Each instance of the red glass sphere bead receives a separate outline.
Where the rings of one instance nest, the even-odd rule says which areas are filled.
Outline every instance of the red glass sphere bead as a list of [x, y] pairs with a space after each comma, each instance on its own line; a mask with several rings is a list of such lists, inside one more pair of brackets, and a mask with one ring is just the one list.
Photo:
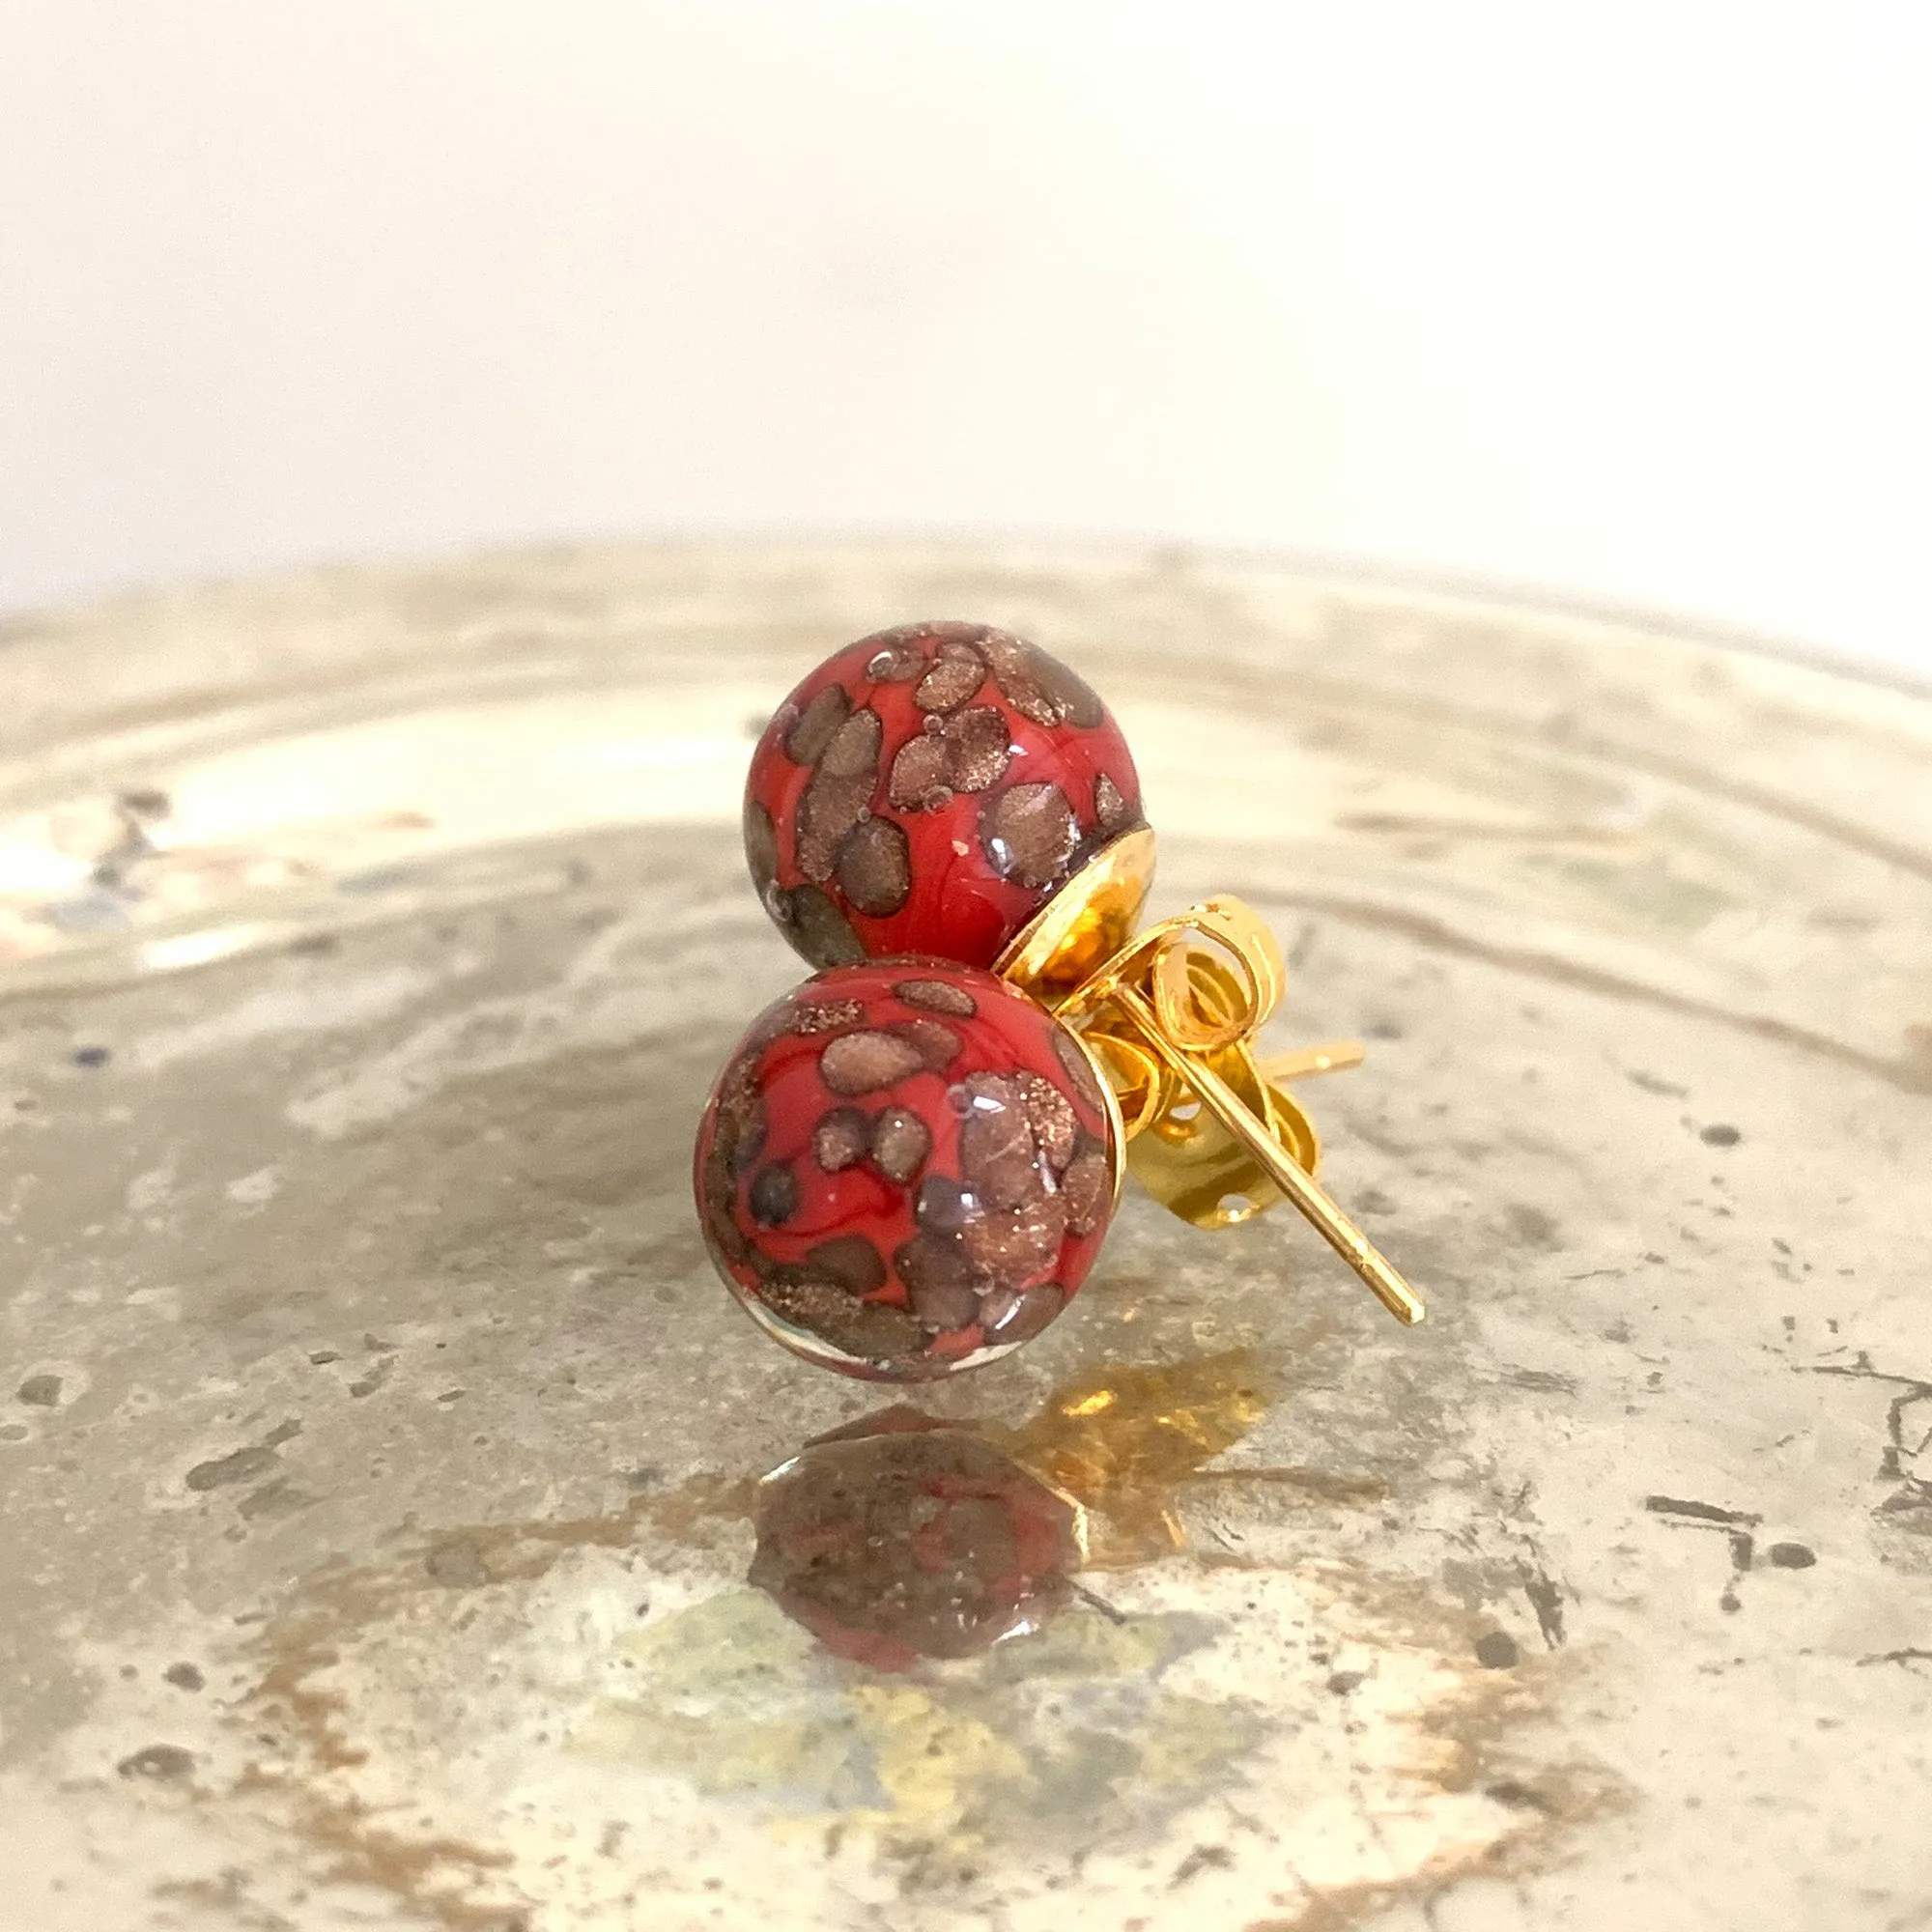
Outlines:
[[699, 1125], [694, 1173], [699, 1217], [719, 1270], [759, 1325], [799, 1354], [850, 1375], [886, 1379], [926, 1379], [994, 1359], [1046, 1327], [1077, 1290], [1103, 1242], [1122, 1171], [1120, 1115], [1084, 1044], [1042, 1008], [990, 974], [916, 956], [827, 970], [780, 1000], [755, 1022], [722, 1072]]
[[1138, 779], [1126, 744], [1105, 704], [1068, 668], [1023, 639], [981, 624], [929, 621], [876, 633], [836, 653], [801, 683], [773, 717], [753, 753], [745, 801], [745, 840], [751, 872], [768, 910], [797, 950], [817, 967], [913, 952], [990, 969], [1065, 884], [1110, 846], [1144, 827]]

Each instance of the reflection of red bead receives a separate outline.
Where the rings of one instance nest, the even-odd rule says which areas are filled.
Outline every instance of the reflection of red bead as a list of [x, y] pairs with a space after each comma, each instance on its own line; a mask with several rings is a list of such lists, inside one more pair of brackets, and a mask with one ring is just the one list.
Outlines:
[[775, 715], [754, 751], [744, 806], [748, 862], [765, 904], [797, 949], [817, 966], [914, 952], [988, 968], [1064, 883], [1102, 847], [1142, 823], [1138, 779], [1125, 743], [1106, 707], [1072, 671], [1019, 639], [980, 624], [930, 621], [875, 634], [836, 654], [801, 683]]
[[1068, 1602], [1081, 1552], [1075, 1507], [965, 1427], [939, 1422], [900, 1406], [815, 1439], [760, 1483], [755, 1509], [756, 1548], [748, 1577], [838, 1655], [881, 1669], [907, 1670], [922, 1657], [969, 1657], [1005, 1638], [1040, 1628]]
[[853, 1375], [893, 1379], [929, 1378], [991, 1359], [1037, 1333], [1061, 1311], [1093, 1264], [1112, 1214], [1117, 1174], [1113, 1121], [1086, 1048], [1049, 1013], [989, 974], [915, 957], [828, 970], [794, 990], [756, 1021], [720, 1077], [698, 1130], [695, 1175], [699, 1215], [719, 1269], [761, 1326], [807, 1357]]

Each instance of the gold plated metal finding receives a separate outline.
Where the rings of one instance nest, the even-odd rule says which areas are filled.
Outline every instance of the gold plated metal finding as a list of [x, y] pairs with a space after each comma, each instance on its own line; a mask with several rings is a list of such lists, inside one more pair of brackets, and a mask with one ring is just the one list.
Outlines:
[[[1081, 1034], [1115, 1089], [1128, 1144], [1127, 1164], [1156, 1199], [1193, 1225], [1212, 1229], [1236, 1225], [1286, 1198], [1308, 1219], [1400, 1322], [1422, 1321], [1425, 1307], [1409, 1286], [1314, 1178], [1321, 1148], [1312, 1124], [1285, 1082], [1360, 1065], [1364, 1051], [1358, 1042], [1338, 1042], [1262, 1062], [1253, 1042], [1280, 1001], [1286, 972], [1278, 944], [1261, 917], [1237, 897], [1218, 896], [1132, 937], [1069, 984], [1065, 953], [1019, 946], [1007, 975]], [[1116, 925], [1124, 894], [1112, 904]]]
[[1060, 889], [1029, 924], [1015, 936], [992, 968], [1001, 978], [1052, 1008], [1131, 940], [1154, 874], [1155, 841], [1153, 831], [1144, 826], [1122, 835], [1101, 849]]
[[1321, 1046], [1267, 1057], [1258, 1063], [1266, 1080], [1277, 1084], [1334, 1071], [1350, 1070], [1362, 1065], [1366, 1057], [1366, 1048], [1359, 1040], [1326, 1042]]

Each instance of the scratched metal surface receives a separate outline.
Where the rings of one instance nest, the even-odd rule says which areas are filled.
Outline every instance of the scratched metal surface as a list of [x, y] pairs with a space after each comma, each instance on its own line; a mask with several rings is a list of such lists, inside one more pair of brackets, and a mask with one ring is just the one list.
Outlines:
[[[150, 596], [14, 624], [0, 660], [0, 1923], [11, 1927], [891, 1928], [1710, 1928], [1932, 1925], [1932, 701], [1613, 621], [1180, 554], [755, 545], [552, 552]], [[1273, 916], [1294, 958], [1281, 1041], [1365, 1033], [1369, 1065], [1310, 1088], [1335, 1188], [1432, 1298], [1430, 1324], [1401, 1333], [1287, 1216], [1210, 1238], [1133, 1198], [1075, 1311], [1017, 1358], [921, 1400], [1049, 1459], [1094, 1506], [1095, 1570], [1044, 1635], [895, 1676], [834, 1661], [748, 1583], [750, 1478], [888, 1399], [795, 1363], [756, 1336], [711, 1277], [688, 1211], [686, 1139], [705, 1085], [747, 1016], [795, 975], [744, 884], [732, 818], [753, 721], [824, 649], [892, 619], [982, 617], [1042, 639], [1110, 694], [1137, 749], [1163, 848], [1159, 906], [1232, 888]]]

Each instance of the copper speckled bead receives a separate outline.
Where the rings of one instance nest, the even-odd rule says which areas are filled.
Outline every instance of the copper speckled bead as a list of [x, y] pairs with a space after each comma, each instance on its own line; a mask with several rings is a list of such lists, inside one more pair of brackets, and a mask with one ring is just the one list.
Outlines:
[[1042, 1009], [989, 974], [935, 960], [904, 957], [824, 971], [771, 1007], [754, 1024], [721, 1074], [698, 1129], [695, 1179], [699, 1216], [718, 1268], [761, 1327], [804, 1356], [850, 1375], [890, 1379], [926, 1379], [991, 1360], [1039, 1332], [1067, 1303], [1095, 1259], [1113, 1211], [1120, 1173], [1118, 1119], [1084, 1045]]
[[835, 654], [800, 684], [773, 717], [754, 752], [744, 803], [747, 860], [764, 903], [795, 948], [817, 967], [913, 952], [989, 968], [1070, 877], [1110, 843], [1142, 826], [1139, 781], [1126, 744], [1106, 706], [1072, 671], [1028, 642], [982, 624], [929, 621], [874, 634]]

